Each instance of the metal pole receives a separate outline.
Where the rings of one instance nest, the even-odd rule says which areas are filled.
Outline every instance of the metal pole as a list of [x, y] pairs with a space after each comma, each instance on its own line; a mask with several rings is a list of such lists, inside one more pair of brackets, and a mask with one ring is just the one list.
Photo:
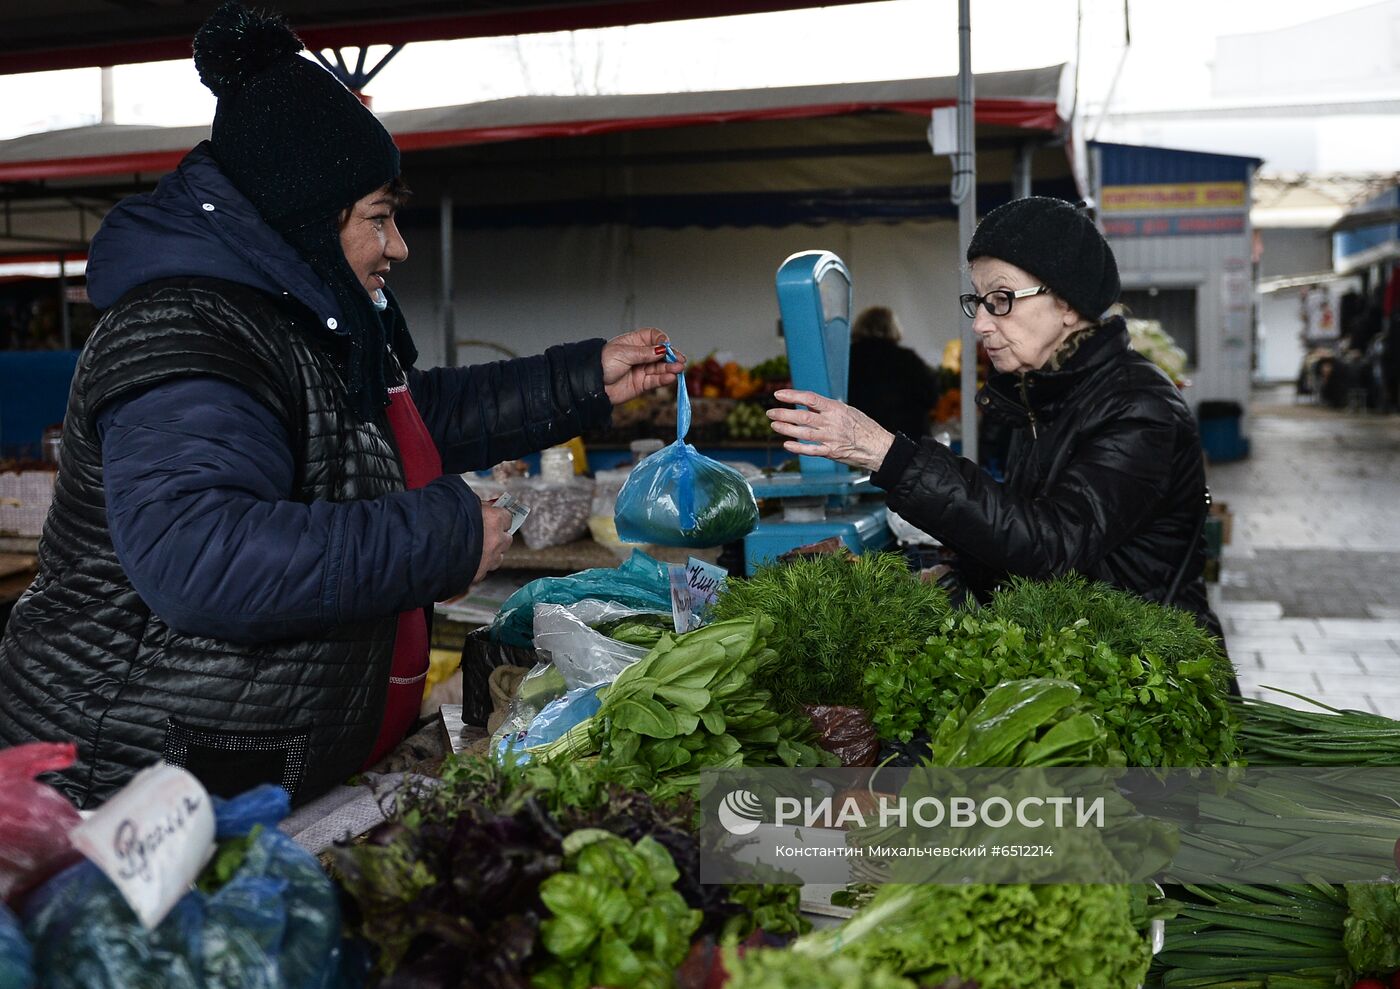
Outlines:
[[441, 277], [440, 296], [442, 337], [445, 348], [443, 366], [454, 367], [458, 364], [455, 324], [453, 245], [453, 204], [450, 194], [443, 192], [440, 205], [440, 237]]
[[100, 124], [111, 124], [115, 122], [114, 101], [113, 66], [103, 66], [100, 70], [101, 99]]
[[60, 252], [58, 256], [59, 271], [58, 276], [59, 300], [62, 346], [64, 350], [72, 350], [71, 324], [67, 298], [66, 254]]
[[1032, 193], [1032, 159], [1034, 152], [1034, 147], [1030, 141], [1020, 142], [1017, 148], [1013, 168], [1012, 191], [1013, 198], [1017, 199], [1030, 197]]
[[[957, 117], [958, 142], [957, 165], [953, 178], [955, 198], [959, 208], [959, 265], [964, 260], [976, 223], [976, 158], [975, 153], [974, 92], [970, 48], [970, 0], [959, 0], [959, 71]], [[978, 436], [975, 401], [977, 374], [977, 339], [972, 329], [972, 320], [965, 320], [962, 325], [961, 370], [960, 384], [961, 392], [960, 412], [962, 425], [962, 455], [976, 463], [978, 459]]]

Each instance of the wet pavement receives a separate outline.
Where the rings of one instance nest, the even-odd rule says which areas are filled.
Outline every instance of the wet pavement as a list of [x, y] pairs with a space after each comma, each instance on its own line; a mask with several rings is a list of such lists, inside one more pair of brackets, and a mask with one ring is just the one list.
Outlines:
[[1295, 402], [1291, 387], [1257, 391], [1251, 406], [1252, 457], [1238, 463], [1213, 465], [1208, 476], [1215, 501], [1227, 503], [1234, 519], [1231, 543], [1223, 549], [1220, 583], [1211, 589], [1245, 694], [1303, 707], [1299, 701], [1263, 688], [1270, 686], [1303, 694], [1335, 707], [1368, 710], [1400, 719], [1400, 416], [1350, 412]]

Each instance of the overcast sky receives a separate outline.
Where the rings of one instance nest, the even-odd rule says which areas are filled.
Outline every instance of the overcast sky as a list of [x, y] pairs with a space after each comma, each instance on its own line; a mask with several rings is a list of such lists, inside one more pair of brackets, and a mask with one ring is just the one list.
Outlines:
[[[622, 93], [736, 88], [951, 75], [957, 72], [957, 6], [955, 0], [891, 0], [837, 7], [544, 35], [411, 44], [368, 87], [378, 111], [469, 102], [527, 94], [589, 92]], [[1132, 44], [1124, 57], [1124, 0], [1082, 0], [1081, 108], [1093, 113], [1103, 105], [1121, 60], [1123, 70], [1113, 91], [1113, 110], [1195, 107], [1210, 102], [1210, 63], [1218, 36], [1284, 28], [1330, 14], [1375, 4], [1369, 0], [1130, 0]], [[973, 63], [975, 71], [999, 71], [1075, 60], [1077, 0], [972, 0]], [[100, 109], [99, 69], [0, 76], [0, 138], [95, 122]], [[211, 120], [214, 103], [187, 61], [119, 67], [115, 73], [116, 123], [193, 124]], [[1342, 51], [1319, 56], [1345, 58]]]

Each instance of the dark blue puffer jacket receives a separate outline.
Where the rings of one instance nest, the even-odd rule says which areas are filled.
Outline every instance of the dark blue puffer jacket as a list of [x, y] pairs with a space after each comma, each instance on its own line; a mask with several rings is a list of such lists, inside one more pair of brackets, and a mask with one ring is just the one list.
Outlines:
[[458, 474], [561, 441], [607, 419], [610, 409], [601, 381], [601, 340], [555, 347], [538, 357], [461, 369], [409, 370], [409, 386], [450, 473], [417, 491], [406, 491], [387, 421], [362, 422], [349, 411], [341, 371], [345, 343], [328, 330], [332, 295], [226, 179], [201, 146], [149, 196], [132, 197], [114, 210], [94, 240], [88, 270], [90, 295], [108, 308], [83, 353], [70, 399], [55, 503], [40, 541], [40, 571], [0, 640], [0, 743], [69, 738], [79, 742], [79, 761], [60, 783], [80, 805], [104, 798], [140, 767], [158, 758], [197, 769], [213, 789], [238, 789], [267, 778], [305, 799], [358, 768], [379, 727], [396, 615], [464, 589], [480, 557], [480, 506]]

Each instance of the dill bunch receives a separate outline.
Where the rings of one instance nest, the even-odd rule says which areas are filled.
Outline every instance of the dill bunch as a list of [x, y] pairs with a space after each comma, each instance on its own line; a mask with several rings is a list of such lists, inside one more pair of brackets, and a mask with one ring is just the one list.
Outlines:
[[1151, 652], [1174, 670], [1182, 663], [1212, 659], [1212, 679], [1222, 687], [1233, 672], [1218, 640], [1199, 626], [1189, 612], [1149, 602], [1133, 593], [1089, 581], [1076, 573], [1044, 581], [1014, 577], [996, 591], [982, 614], [1013, 623], [1025, 629], [1029, 637], [1038, 638], [1085, 620], [1084, 636], [1088, 641], [1107, 643], [1114, 652], [1124, 656]]
[[765, 566], [748, 579], [731, 578], [714, 606], [714, 620], [766, 615], [774, 625], [767, 644], [781, 657], [755, 679], [781, 705], [820, 704], [865, 706], [868, 699], [864, 682], [865, 670], [891, 652], [915, 652], [951, 612], [946, 593], [935, 584], [921, 582], [898, 553], [874, 553], [852, 558], [845, 555], [830, 555]]

